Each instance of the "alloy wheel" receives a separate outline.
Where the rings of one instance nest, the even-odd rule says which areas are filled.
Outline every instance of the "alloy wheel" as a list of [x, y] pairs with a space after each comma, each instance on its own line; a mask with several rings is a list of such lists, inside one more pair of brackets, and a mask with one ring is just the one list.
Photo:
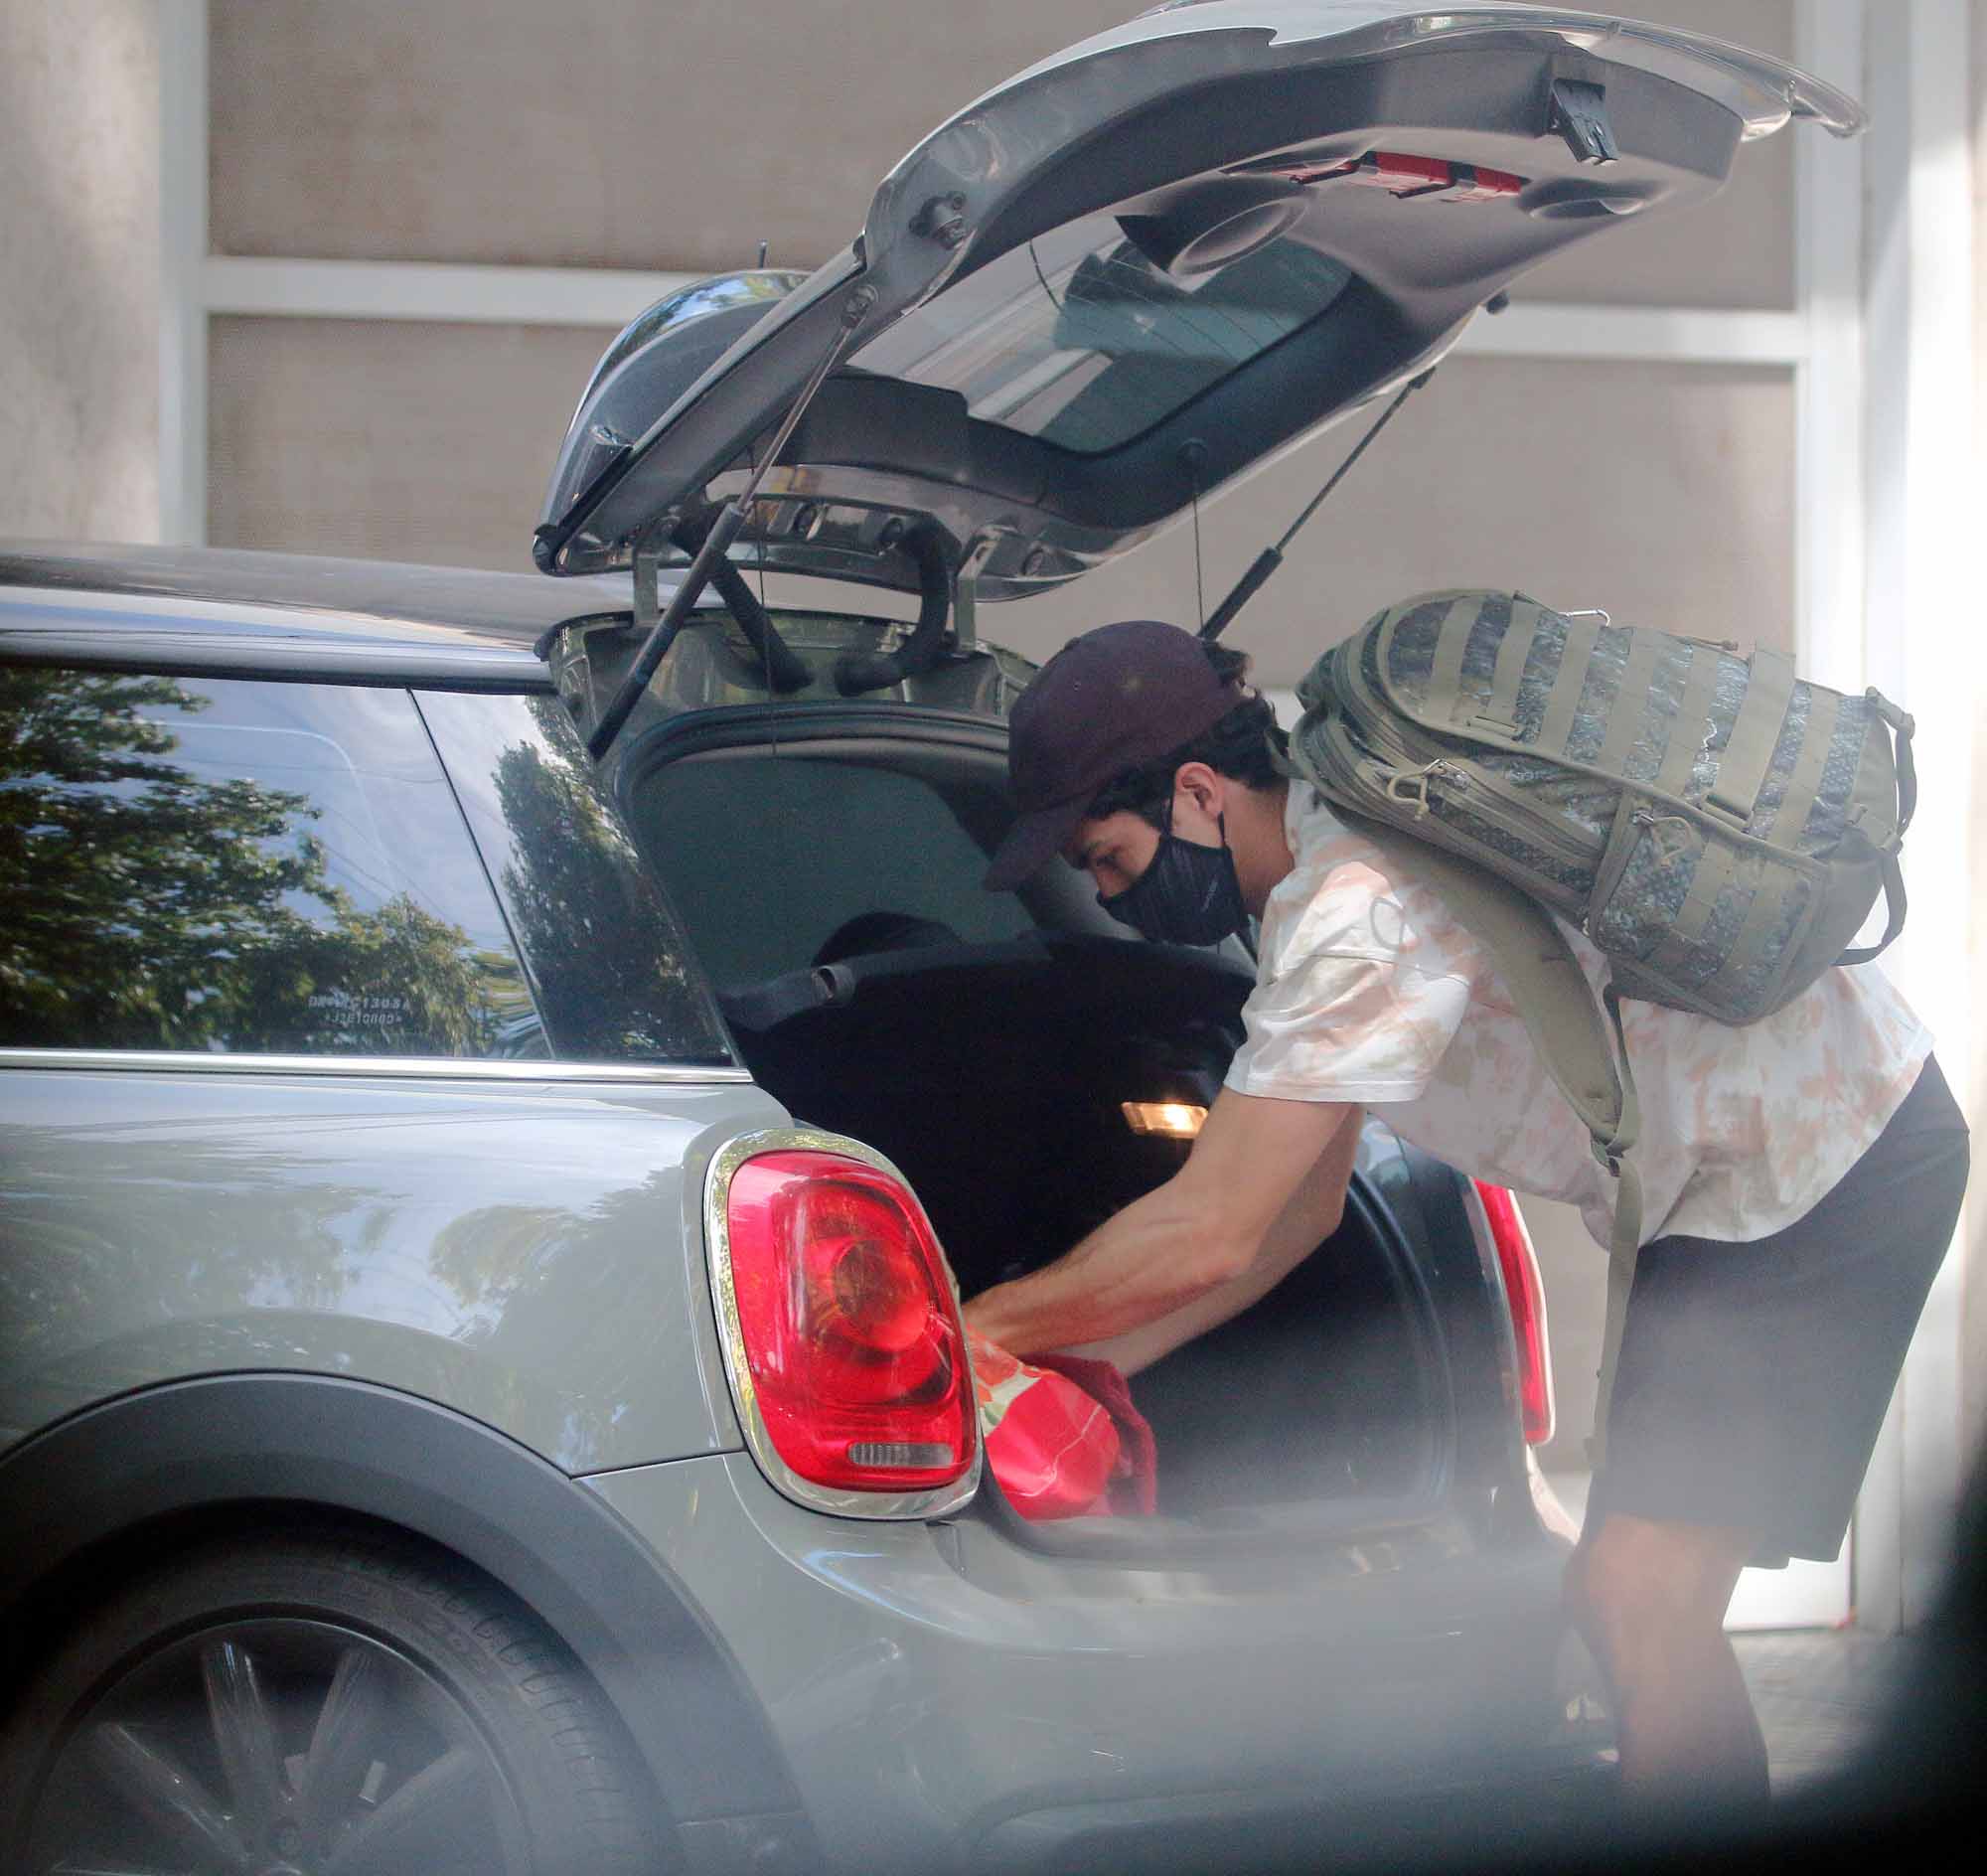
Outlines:
[[113, 1677], [80, 1713], [55, 1753], [35, 1813], [29, 1868], [41, 1876], [382, 1876], [523, 1871], [523, 1833], [516, 1799], [483, 1733], [439, 1679], [407, 1653], [356, 1628], [312, 1618], [271, 1616], [230, 1622], [165, 1641]]

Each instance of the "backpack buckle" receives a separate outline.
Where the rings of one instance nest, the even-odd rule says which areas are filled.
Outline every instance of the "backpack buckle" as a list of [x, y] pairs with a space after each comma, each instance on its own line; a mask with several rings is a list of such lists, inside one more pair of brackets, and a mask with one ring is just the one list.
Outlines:
[[1390, 802], [1412, 809], [1417, 818], [1425, 818], [1431, 810], [1430, 782], [1437, 778], [1460, 782], [1465, 778], [1450, 762], [1439, 759], [1417, 769], [1394, 772], [1388, 776], [1383, 790]]

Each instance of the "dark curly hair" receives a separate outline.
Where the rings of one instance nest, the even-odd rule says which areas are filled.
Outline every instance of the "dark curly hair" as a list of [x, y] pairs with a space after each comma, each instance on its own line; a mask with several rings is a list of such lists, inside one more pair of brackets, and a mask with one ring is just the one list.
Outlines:
[[1246, 654], [1211, 642], [1202, 646], [1216, 677], [1243, 690], [1244, 699], [1208, 729], [1159, 758], [1120, 774], [1102, 788], [1087, 808], [1085, 819], [1097, 819], [1129, 809], [1156, 828], [1162, 826], [1166, 807], [1172, 798], [1178, 768], [1197, 761], [1251, 788], [1268, 789], [1285, 778], [1275, 759], [1288, 748], [1288, 735], [1277, 725], [1272, 705], [1244, 684], [1251, 662]]

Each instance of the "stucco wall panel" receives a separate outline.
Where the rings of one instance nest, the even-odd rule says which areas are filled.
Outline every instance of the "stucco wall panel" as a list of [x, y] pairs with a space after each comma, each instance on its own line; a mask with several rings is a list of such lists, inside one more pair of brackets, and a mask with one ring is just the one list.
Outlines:
[[[1406, 593], [1451, 584], [1510, 585], [1560, 607], [1603, 606], [1623, 620], [1686, 633], [1790, 646], [1793, 626], [1792, 554], [1794, 406], [1791, 374], [1778, 368], [1452, 359], [1405, 408], [1295, 543], [1282, 570], [1239, 618], [1228, 637], [1256, 654], [1265, 685], [1292, 685], [1319, 649]], [[1193, 531], [1184, 523], [1124, 560], [1051, 597], [983, 609], [984, 634], [1043, 656], [1077, 630], [1116, 616], [1156, 616], [1190, 624], [1195, 608]], [[1276, 540], [1356, 439], [1358, 425], [1341, 425], [1202, 510], [1202, 563], [1210, 610], [1263, 547]]]
[[748, 8], [707, 0], [576, 0], [550, 9], [510, 0], [216, 0], [213, 9], [213, 233], [219, 252], [713, 270], [750, 263], [762, 238], [779, 264], [816, 265], [856, 234], [878, 178], [939, 119], [1035, 58], [1136, 11], [1127, 0], [1023, 0], [972, 14], [899, 0], [772, 0]]
[[530, 570], [530, 541], [557, 445], [607, 334], [582, 329], [292, 319], [221, 318], [211, 322], [210, 540], [216, 545]]
[[155, 539], [158, 525], [158, 14], [149, 0], [10, 0], [0, 11], [0, 401], [8, 440], [0, 455], [0, 534], [68, 539]]
[[[747, 9], [703, 0], [579, 0], [551, 9], [512, 0], [212, 0], [213, 236], [223, 253], [715, 270], [749, 263], [763, 238], [778, 263], [815, 265], [856, 233], [877, 179], [942, 117], [1036, 59], [1139, 11], [1137, 0], [1020, 0], [970, 15], [904, 0], [771, 0]], [[1535, 297], [1659, 304], [1785, 305], [1792, 295], [1790, 138], [1750, 150], [1728, 195], [1669, 224], [1605, 237], [1541, 270], [1526, 289]], [[1642, 0], [1631, 10], [1782, 54], [1791, 46], [1791, 0]]]

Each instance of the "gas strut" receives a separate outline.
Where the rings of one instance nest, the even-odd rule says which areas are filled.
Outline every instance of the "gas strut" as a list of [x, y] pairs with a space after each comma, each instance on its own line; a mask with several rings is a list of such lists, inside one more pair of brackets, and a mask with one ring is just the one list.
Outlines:
[[1433, 366], [1410, 381], [1399, 392], [1274, 547], [1265, 548], [1202, 626], [1198, 637], [1212, 643], [1283, 562], [1284, 550], [1411, 394], [1429, 383], [1437, 368]]
[[[674, 594], [587, 740], [588, 753], [598, 762], [612, 745], [688, 616], [740, 532], [763, 477], [784, 450], [802, 414], [875, 303], [875, 289], [863, 285], [850, 294], [842, 309], [841, 325], [834, 341], [809, 376], [769, 447], [753, 469], [744, 490], [723, 505]], [[645, 570], [653, 601], [653, 563], [637, 552], [637, 607], [642, 607]]]
[[[771, 692], [782, 694], [805, 688], [811, 681], [811, 672], [803, 659], [791, 649], [735, 564], [726, 556], [711, 562], [709, 578], [761, 662]], [[671, 538], [677, 547], [693, 557], [702, 544], [704, 528], [712, 517], [687, 519], [674, 530]]]

